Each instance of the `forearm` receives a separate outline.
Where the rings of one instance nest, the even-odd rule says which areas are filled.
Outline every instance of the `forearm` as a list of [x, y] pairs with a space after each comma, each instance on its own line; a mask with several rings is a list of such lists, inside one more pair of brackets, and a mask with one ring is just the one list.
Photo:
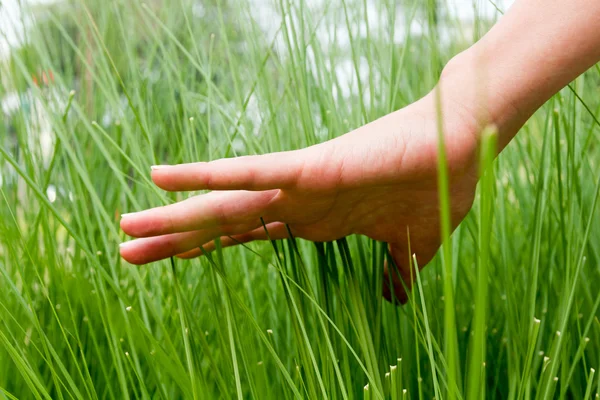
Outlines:
[[531, 115], [553, 95], [575, 78], [600, 60], [600, 2], [596, 0], [518, 0], [498, 23], [476, 44], [453, 59], [445, 69], [441, 83], [442, 92], [454, 97], [458, 96], [461, 103], [475, 114], [479, 124], [495, 123], [499, 128], [501, 147], [506, 145]]

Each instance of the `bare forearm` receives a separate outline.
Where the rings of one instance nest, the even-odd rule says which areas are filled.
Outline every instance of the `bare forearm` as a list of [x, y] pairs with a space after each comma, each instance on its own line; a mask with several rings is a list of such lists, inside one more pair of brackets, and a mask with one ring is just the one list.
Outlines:
[[575, 78], [600, 60], [600, 2], [596, 0], [518, 0], [492, 30], [473, 46], [453, 59], [446, 68], [442, 81], [442, 89], [446, 94], [455, 93], [465, 105], [477, 114], [477, 119], [482, 123], [495, 123], [500, 129], [502, 146], [506, 145], [530, 116], [553, 95]]

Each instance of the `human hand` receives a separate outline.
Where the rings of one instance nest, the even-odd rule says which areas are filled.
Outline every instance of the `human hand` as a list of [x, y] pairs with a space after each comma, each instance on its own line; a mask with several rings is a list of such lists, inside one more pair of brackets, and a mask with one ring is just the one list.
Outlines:
[[[122, 216], [121, 227], [125, 233], [138, 239], [121, 244], [121, 257], [134, 264], [144, 264], [177, 255], [183, 258], [191, 258], [214, 249], [214, 240], [220, 236], [222, 247], [268, 239], [260, 218], [264, 218], [271, 240], [288, 237], [286, 223], [295, 237], [321, 242], [334, 240], [353, 234], [360, 234], [387, 243], [404, 282], [410, 286], [411, 278], [407, 232], [410, 236], [410, 248], [422, 266], [429, 262], [440, 246], [440, 228], [437, 183], [437, 145], [436, 112], [432, 93], [409, 106], [333, 140], [301, 150], [189, 164], [153, 167], [152, 179], [161, 188], [170, 191], [214, 190], [177, 203]], [[457, 226], [471, 208], [477, 181], [477, 125], [474, 118], [463, 108], [449, 100], [444, 102], [444, 125], [446, 148], [450, 177], [452, 227]], [[403, 303], [407, 297], [400, 279], [396, 274], [392, 274], [395, 296]], [[383, 294], [390, 300], [391, 294], [386, 283]]]

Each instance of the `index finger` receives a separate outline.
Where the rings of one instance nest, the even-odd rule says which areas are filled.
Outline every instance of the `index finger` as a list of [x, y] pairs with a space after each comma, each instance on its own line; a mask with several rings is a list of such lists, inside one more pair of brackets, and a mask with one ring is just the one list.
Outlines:
[[216, 161], [174, 165], [160, 165], [152, 167], [152, 179], [161, 188], [170, 191], [215, 190], [257, 190], [284, 189], [293, 185], [302, 170], [303, 160], [301, 151], [291, 151], [255, 156], [245, 156], [236, 158], [222, 159]]

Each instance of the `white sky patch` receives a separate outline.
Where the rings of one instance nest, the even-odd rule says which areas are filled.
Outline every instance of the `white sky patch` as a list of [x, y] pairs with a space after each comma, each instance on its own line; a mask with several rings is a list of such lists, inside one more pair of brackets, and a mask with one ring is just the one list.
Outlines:
[[513, 4], [515, 0], [495, 0], [493, 3], [488, 0], [446, 0], [447, 6], [452, 16], [454, 16], [463, 21], [473, 21], [475, 17], [475, 12], [477, 12], [480, 17], [493, 18], [499, 16], [498, 9], [504, 12]]
[[[334, 5], [328, 0], [305, 0], [306, 8], [310, 9], [309, 13], [314, 19], [309, 25], [315, 26], [316, 20], [327, 13], [318, 27], [315, 34], [325, 53], [334, 45], [338, 48], [350, 50], [350, 36], [343, 9]], [[440, 10], [451, 19], [465, 23], [468, 38], [472, 33], [472, 22], [477, 18], [496, 20], [501, 17], [501, 11], [505, 12], [515, 0], [494, 0], [494, 4], [488, 0], [440, 0]], [[266, 35], [269, 42], [278, 31], [282, 23], [280, 12], [274, 0], [250, 0], [252, 15]], [[344, 93], [335, 93], [344, 97], [356, 92], [357, 82], [353, 63], [349, 60], [337, 60], [337, 65], [332, 66], [326, 61], [326, 67], [330, 72], [332, 67]], [[407, 21], [406, 14], [410, 12], [408, 8], [397, 7], [396, 12], [393, 42], [399, 44], [403, 42], [407, 34], [418, 36], [423, 34], [426, 27], [416, 19], [411, 22], [410, 27], [406, 27]], [[383, 29], [387, 29], [388, 17], [381, 12], [382, 8], [377, 0], [367, 0], [366, 7], [367, 19], [371, 35], [376, 35]], [[362, 7], [358, 10], [348, 10], [350, 14], [349, 19], [356, 21], [356, 26], [351, 26], [351, 33], [355, 39], [366, 37], [367, 25], [364, 16], [365, 11]], [[285, 35], [280, 32], [275, 43], [276, 48], [285, 50], [280, 53], [284, 56], [287, 45]], [[362, 64], [359, 68], [361, 72], [361, 80], [368, 77], [368, 69]], [[317, 70], [314, 65], [314, 55], [309, 50], [308, 57], [312, 67]], [[444, 42], [450, 38], [442, 38]], [[294, 40], [292, 35], [289, 40]], [[360, 14], [351, 15], [356, 12]]]
[[25, 6], [29, 5], [54, 3], [58, 0], [0, 0], [0, 61], [9, 55], [10, 48], [19, 46], [22, 42], [23, 38], [23, 33], [26, 26], [31, 23], [31, 20], [25, 17], [21, 9], [20, 1]]
[[15, 46], [19, 43], [19, 39], [22, 33], [22, 29], [19, 29], [20, 23], [17, 24], [16, 21], [20, 21], [21, 17], [21, 13], [16, 0], [3, 0], [0, 6], [0, 30], [2, 34], [0, 37], [0, 58], [6, 57], [11, 46]]
[[[19, 45], [22, 40], [24, 26], [31, 22], [24, 17], [19, 5], [21, 1], [24, 5], [47, 4], [61, 0], [1, 0], [0, 5], [0, 54], [0, 59], [5, 58], [11, 48]], [[441, 6], [449, 11], [452, 16], [463, 21], [473, 21], [476, 12], [483, 17], [496, 17], [499, 13], [489, 0], [444, 0]], [[253, 15], [270, 38], [277, 30], [281, 22], [272, 0], [250, 0]], [[371, 27], [376, 26], [381, 17], [377, 11], [376, 0], [368, 0], [367, 5], [367, 12], [369, 16], [369, 23]], [[308, 7], [313, 10], [324, 9], [328, 0], [305, 0]], [[201, 16], [206, 12], [200, 0], [193, 5], [194, 15]], [[515, 0], [498, 0], [494, 2], [504, 12]], [[347, 40], [348, 36], [345, 27], [340, 27], [341, 31], [337, 33], [337, 39]], [[395, 40], [401, 40], [404, 30], [399, 27]], [[366, 26], [363, 21], [358, 28], [359, 32], [364, 33]]]

